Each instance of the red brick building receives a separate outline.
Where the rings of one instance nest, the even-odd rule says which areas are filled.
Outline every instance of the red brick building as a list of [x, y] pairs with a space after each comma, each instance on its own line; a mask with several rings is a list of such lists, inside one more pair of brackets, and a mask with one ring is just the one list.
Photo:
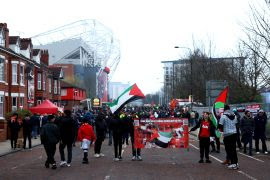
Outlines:
[[30, 38], [23, 39], [18, 36], [9, 36], [9, 30], [6, 23], [0, 23], [0, 141], [6, 140], [8, 135], [7, 126], [7, 122], [5, 118], [6, 113], [20, 109], [27, 109], [40, 103], [44, 100], [49, 99], [57, 105], [61, 105], [60, 86], [60, 80], [63, 74], [61, 68], [49, 68], [49, 55], [47, 50], [34, 49]]

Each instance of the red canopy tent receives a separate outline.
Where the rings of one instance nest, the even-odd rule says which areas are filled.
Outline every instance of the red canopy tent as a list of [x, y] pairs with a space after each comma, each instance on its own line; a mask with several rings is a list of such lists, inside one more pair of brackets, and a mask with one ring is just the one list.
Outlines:
[[34, 107], [30, 108], [30, 110], [32, 113], [47, 114], [54, 114], [58, 112], [58, 109], [59, 107], [52, 103], [52, 102], [48, 100], [44, 100], [41, 104]]

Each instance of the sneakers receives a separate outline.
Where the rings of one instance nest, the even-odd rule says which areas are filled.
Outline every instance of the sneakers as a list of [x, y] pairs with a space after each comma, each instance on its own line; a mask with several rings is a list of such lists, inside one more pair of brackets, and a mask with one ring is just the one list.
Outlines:
[[88, 159], [87, 158], [83, 158], [82, 164], [83, 163], [84, 164], [88, 164]]
[[51, 168], [53, 169], [57, 169], [57, 166], [55, 162], [54, 165], [53, 163]]
[[257, 150], [256, 154], [260, 154], [259, 150], [258, 152]]
[[94, 154], [94, 157], [98, 158], [102, 155], [99, 154]]
[[204, 163], [203, 159], [202, 159], [197, 162], [199, 163]]
[[106, 155], [102, 153], [98, 154], [102, 157], [104, 157]]
[[119, 161], [122, 161], [124, 159], [120, 156], [118, 157]]
[[119, 161], [119, 158], [115, 158], [112, 160], [116, 161]]
[[208, 159], [204, 162], [209, 163], [213, 163]]
[[133, 156], [132, 159], [132, 161], [136, 161], [136, 156]]
[[268, 154], [267, 150], [266, 152], [265, 150], [264, 154]]
[[67, 162], [66, 166], [69, 167], [72, 165], [68, 163]]
[[228, 166], [227, 165], [228, 169], [230, 169], [234, 170], [238, 169], [238, 165], [236, 164], [232, 164]]
[[67, 164], [67, 162], [65, 161], [61, 161], [60, 163], [60, 167], [65, 167]]
[[139, 161], [143, 161], [142, 160], [141, 156], [137, 156], [137, 160]]

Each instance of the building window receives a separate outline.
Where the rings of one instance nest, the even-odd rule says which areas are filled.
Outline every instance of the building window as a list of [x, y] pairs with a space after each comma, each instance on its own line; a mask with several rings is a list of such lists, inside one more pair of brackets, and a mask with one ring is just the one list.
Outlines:
[[54, 94], [57, 94], [57, 80], [54, 80]]
[[23, 85], [24, 85], [24, 66], [22, 65], [20, 65], [20, 84]]
[[53, 92], [52, 91], [51, 87], [52, 89], [52, 81], [53, 80], [49, 79], [48, 80], [49, 85], [48, 83], [49, 88], [48, 86], [49, 90], [49, 93]]
[[5, 42], [4, 31], [2, 30], [0, 30], [0, 46], [6, 47], [5, 46]]
[[62, 89], [61, 92], [61, 96], [66, 96], [67, 94], [67, 89]]
[[60, 82], [59, 80], [58, 82], [58, 94], [60, 94], [61, 93]]
[[38, 73], [38, 90], [41, 90], [41, 73]]
[[17, 64], [13, 63], [12, 66], [12, 84], [17, 84], [18, 83], [17, 78]]
[[4, 59], [0, 57], [0, 81], [5, 81], [5, 76], [4, 78], [5, 70], [5, 60]]
[[20, 107], [23, 108], [24, 104], [24, 97], [20, 97]]
[[43, 89], [45, 92], [46, 88], [46, 75], [47, 74], [43, 73]]
[[41, 104], [41, 100], [37, 100], [37, 105], [40, 105]]
[[17, 97], [12, 97], [12, 111], [16, 111], [17, 109]]
[[4, 96], [0, 96], [0, 117], [3, 117], [4, 115]]

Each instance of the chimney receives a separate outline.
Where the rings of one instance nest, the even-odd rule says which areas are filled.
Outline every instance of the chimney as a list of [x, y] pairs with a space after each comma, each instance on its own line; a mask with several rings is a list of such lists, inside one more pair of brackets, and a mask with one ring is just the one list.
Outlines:
[[49, 55], [48, 50], [41, 50], [41, 62], [48, 66], [49, 64]]
[[7, 23], [0, 23], [0, 28], [3, 28], [5, 39], [5, 47], [8, 48], [9, 48], [9, 29], [7, 27]]

